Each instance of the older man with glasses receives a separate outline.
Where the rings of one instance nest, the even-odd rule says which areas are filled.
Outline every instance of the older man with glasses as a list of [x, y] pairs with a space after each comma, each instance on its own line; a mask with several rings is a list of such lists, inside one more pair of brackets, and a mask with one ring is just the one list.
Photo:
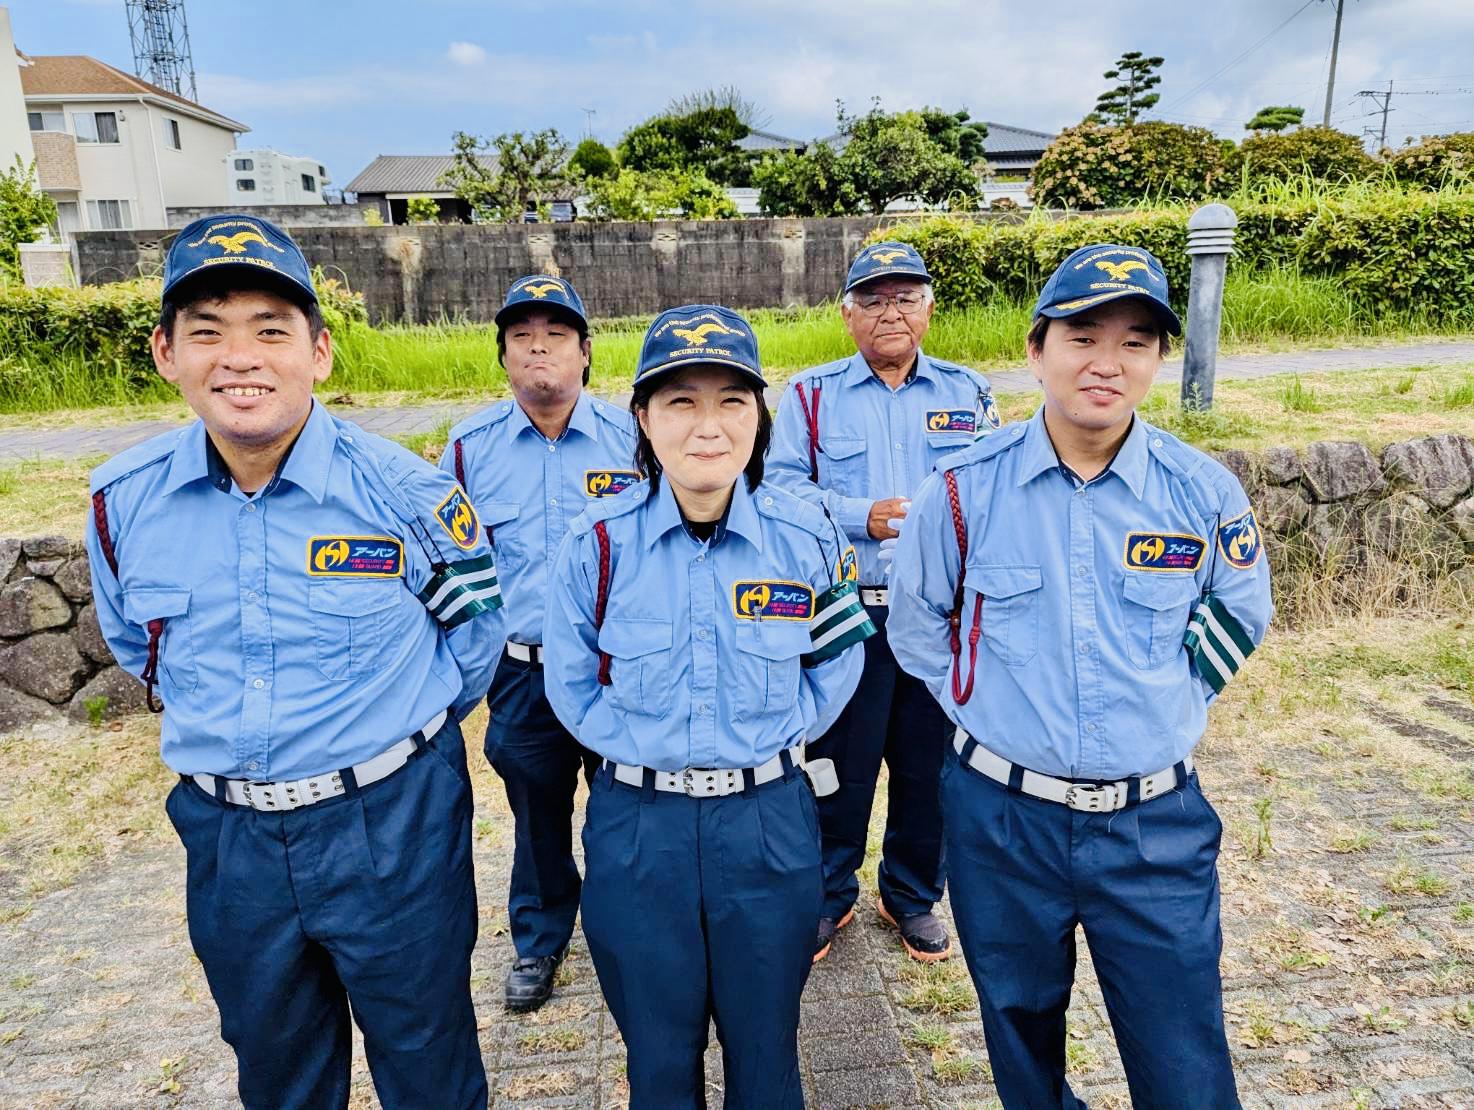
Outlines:
[[[920, 350], [936, 306], [929, 272], [915, 248], [899, 242], [882, 242], [862, 249], [850, 269], [840, 310], [858, 353], [800, 373], [790, 383], [780, 403], [768, 465], [773, 479], [823, 507], [856, 543], [838, 570], [861, 584], [862, 597], [880, 630], [886, 627], [889, 565], [913, 492], [947, 454], [967, 446], [999, 424], [987, 379], [969, 368], [931, 358]], [[889, 803], [880, 870], [878, 912], [898, 930], [907, 953], [925, 962], [947, 959], [952, 949], [947, 929], [931, 911], [944, 892], [945, 866], [938, 796], [939, 771], [950, 728], [946, 717], [924, 684], [900, 670], [883, 635], [865, 642], [866, 663], [858, 691], [834, 725], [808, 748], [811, 756], [833, 758], [841, 785], [837, 792], [819, 800], [826, 897], [815, 945], [814, 960], [827, 956], [836, 932], [853, 919], [874, 793], [882, 759], [889, 768]]]

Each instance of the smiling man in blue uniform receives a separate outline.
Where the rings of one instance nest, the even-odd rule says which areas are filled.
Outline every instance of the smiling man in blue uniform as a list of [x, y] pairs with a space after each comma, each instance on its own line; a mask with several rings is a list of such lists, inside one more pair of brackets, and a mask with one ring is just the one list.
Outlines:
[[896, 556], [889, 635], [900, 665], [927, 683], [957, 727], [941, 780], [953, 910], [980, 1004], [994, 1080], [1006, 1107], [1079, 1106], [1065, 1079], [1065, 1016], [1074, 975], [1076, 925], [1083, 926], [1136, 1106], [1235, 1107], [1239, 1103], [1224, 1031], [1219, 965], [1221, 938], [1216, 861], [1223, 827], [1200, 789], [1191, 754], [1205, 729], [1208, 705], [1262, 639], [1272, 612], [1268, 571], [1252, 509], [1239, 483], [1223, 466], [1135, 415], [1180, 324], [1168, 304], [1166, 278], [1156, 257], [1138, 248], [1101, 244], [1074, 252], [1041, 291], [1028, 341], [1028, 360], [1045, 396], [1036, 415], [947, 460], [918, 493]]
[[544, 636], [548, 700], [579, 741], [605, 760], [591, 789], [584, 828], [583, 928], [605, 998], [625, 1040], [632, 1108], [705, 1107], [704, 1052], [712, 1019], [723, 1049], [725, 1106], [780, 1109], [803, 1105], [797, 1053], [798, 1013], [822, 896], [817, 814], [805, 768], [804, 739], [827, 728], [853, 691], [862, 665], [858, 642], [875, 631], [843, 569], [848, 543], [824, 511], [762, 481], [770, 425], [755, 340], [748, 322], [724, 307], [695, 305], [664, 311], [644, 336], [631, 405], [639, 420], [636, 464], [647, 480], [616, 497], [595, 503], [571, 528], [552, 572]]
[[[998, 420], [987, 380], [971, 369], [929, 357], [920, 348], [935, 307], [929, 274], [919, 254], [908, 244], [884, 241], [861, 250], [848, 273], [841, 312], [858, 351], [852, 357], [801, 372], [788, 385], [778, 410], [771, 461], [772, 480], [825, 507], [855, 541], [855, 557], [846, 568], [860, 582], [863, 601], [884, 634], [888, 600], [887, 575], [899, 532], [904, 532], [909, 497], [942, 458], [994, 429]], [[952, 949], [944, 924], [931, 910], [944, 891], [945, 865], [937, 783], [949, 729], [946, 718], [925, 685], [900, 670], [883, 633], [865, 644], [865, 668], [857, 694], [830, 730], [813, 744], [813, 755], [834, 759], [841, 788], [819, 802], [824, 843], [825, 905], [814, 948], [815, 961], [827, 955], [836, 932], [853, 919], [874, 794], [882, 761], [888, 766], [888, 811], [878, 878], [880, 915], [897, 927], [908, 954], [924, 962], [946, 959]]]
[[188, 929], [237, 1060], [239, 1098], [249, 1108], [346, 1107], [351, 1059], [350, 1012], [360, 1026], [377, 1093], [385, 1108], [484, 1107], [488, 1098], [468, 980], [478, 921], [470, 855], [471, 799], [458, 720], [483, 696], [503, 643], [495, 567], [475, 512], [456, 481], [410, 453], [327, 414], [311, 393], [331, 372], [332, 352], [305, 260], [294, 242], [268, 221], [244, 214], [198, 220], [177, 235], [166, 257], [162, 313], [152, 341], [156, 365], [201, 419], [128, 450], [94, 471], [87, 540], [99, 623], [119, 664], [144, 680], [152, 708], [162, 699], [161, 757], [180, 776], [166, 807], [186, 850]]
[[579, 904], [580, 878], [572, 853], [571, 818], [580, 765], [591, 778], [597, 761], [558, 722], [543, 692], [542, 632], [550, 566], [573, 518], [595, 499], [618, 494], [641, 477], [633, 468], [634, 439], [630, 414], [585, 394], [592, 352], [584, 306], [573, 285], [560, 277], [538, 274], [514, 281], [496, 318], [498, 351], [515, 399], [490, 406], [453, 428], [442, 461], [468, 492], [494, 546], [506, 610], [508, 643], [488, 696], [487, 758], [504, 782], [515, 829], [508, 912], [516, 958], [505, 979], [505, 1004], [510, 1011], [534, 1011], [551, 996], [556, 969], [567, 951]]

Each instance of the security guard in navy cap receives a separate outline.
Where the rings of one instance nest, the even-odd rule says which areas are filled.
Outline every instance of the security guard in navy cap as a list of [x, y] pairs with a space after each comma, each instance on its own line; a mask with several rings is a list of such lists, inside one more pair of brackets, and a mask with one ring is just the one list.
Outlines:
[[[801, 372], [789, 383], [779, 406], [771, 465], [774, 480], [827, 508], [856, 543], [856, 557], [850, 564], [877, 624], [885, 629], [888, 596], [887, 573], [911, 495], [942, 458], [994, 429], [998, 421], [987, 380], [971, 369], [927, 356], [920, 347], [935, 306], [929, 274], [917, 250], [903, 242], [881, 242], [860, 251], [845, 283], [842, 314], [858, 350], [852, 357]], [[946, 959], [952, 947], [944, 923], [930, 911], [944, 891], [945, 864], [936, 786], [948, 733], [946, 717], [924, 685], [899, 670], [884, 635], [867, 642], [865, 672], [854, 700], [813, 749], [836, 763], [841, 789], [819, 803], [824, 840], [825, 905], [814, 948], [815, 961], [827, 955], [836, 932], [853, 918], [874, 793], [882, 760], [889, 767], [888, 812], [879, 876], [879, 914], [898, 929], [907, 953], [922, 962]]]
[[721, 306], [691, 305], [662, 312], [643, 341], [631, 405], [638, 420], [637, 466], [646, 480], [617, 496], [596, 502], [571, 527], [552, 572], [544, 636], [547, 699], [571, 731], [604, 760], [591, 790], [584, 827], [583, 927], [602, 990], [626, 1044], [632, 1107], [704, 1107], [703, 1053], [713, 1018], [722, 1047], [727, 1107], [801, 1107], [797, 1046], [800, 1001], [822, 898], [817, 813], [805, 771], [804, 738], [827, 728], [853, 691], [862, 665], [858, 642], [875, 630], [842, 566], [848, 543], [826, 512], [762, 481], [770, 429], [755, 339], [746, 320]]
[[1191, 755], [1204, 730], [1208, 706], [1264, 635], [1273, 608], [1255, 515], [1239, 483], [1225, 467], [1135, 415], [1179, 326], [1159, 260], [1139, 248], [1099, 243], [1072, 253], [1044, 286], [1028, 341], [1028, 360], [1045, 400], [1034, 417], [949, 458], [918, 492], [894, 562], [889, 639], [901, 666], [928, 684], [956, 726], [941, 786], [954, 918], [979, 998], [994, 1081], [1006, 1107], [1081, 1106], [1065, 1079], [1065, 1018], [1074, 974], [1076, 926], [1083, 926], [1136, 1106], [1236, 1107], [1238, 1102], [1221, 1012], [1218, 856], [1222, 826], [1199, 786]]
[[493, 558], [469, 500], [453, 479], [417, 457], [328, 414], [311, 393], [331, 373], [332, 353], [304, 257], [290, 238], [258, 216], [219, 214], [180, 231], [167, 254], [161, 318], [151, 340], [158, 371], [177, 386], [200, 419], [124, 452], [94, 471], [87, 537], [99, 623], [118, 662], [146, 682], [151, 706], [163, 709], [161, 757], [180, 776], [166, 807], [186, 850], [188, 930], [238, 1061], [238, 1092], [247, 1108], [345, 1107], [349, 1098], [350, 1013], [360, 1026], [379, 1099], [385, 1107], [483, 1107], [488, 1099], [468, 979], [478, 920], [470, 854], [471, 799], [458, 720], [484, 693], [503, 642]]
[[503, 780], [514, 820], [515, 836], [508, 911], [516, 958], [505, 980], [505, 1005], [512, 1011], [534, 1010], [547, 1000], [573, 930], [579, 902], [580, 878], [572, 853], [571, 817], [580, 764], [591, 777], [597, 760], [560, 725], [543, 694], [542, 633], [549, 569], [570, 523], [592, 500], [615, 495], [640, 478], [633, 468], [634, 439], [630, 414], [585, 394], [592, 350], [583, 304], [572, 284], [557, 276], [537, 274], [514, 281], [496, 318], [498, 353], [515, 399], [488, 407], [453, 428], [442, 461], [469, 494], [494, 546], [506, 610], [508, 642], [490, 691], [485, 754]]

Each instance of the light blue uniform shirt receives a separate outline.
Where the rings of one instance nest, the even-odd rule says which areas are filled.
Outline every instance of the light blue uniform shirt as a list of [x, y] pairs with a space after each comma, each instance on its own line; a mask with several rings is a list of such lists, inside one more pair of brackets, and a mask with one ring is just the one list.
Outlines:
[[[930, 358], [919, 351], [913, 376], [894, 391], [878, 378], [860, 354], [802, 372], [790, 381], [779, 403], [767, 466], [768, 478], [805, 498], [824, 503], [856, 546], [860, 582], [867, 586], [885, 585], [885, 567], [878, 557], [880, 545], [868, 535], [867, 520], [873, 502], [912, 495], [945, 455], [968, 446], [998, 425], [988, 380], [970, 368]], [[802, 383], [812, 410], [815, 389], [819, 389], [818, 488], [810, 481], [810, 429], [795, 389]]]
[[949, 716], [988, 750], [1036, 772], [1073, 779], [1116, 779], [1161, 771], [1188, 756], [1204, 731], [1211, 690], [1192, 668], [1183, 640], [1191, 609], [1209, 587], [1258, 645], [1272, 614], [1268, 569], [1248, 499], [1236, 478], [1221, 464], [1137, 417], [1113, 463], [1095, 479], [1081, 485], [1062, 468], [1045, 427], [1042, 407], [1032, 420], [1003, 430], [944, 463], [956, 477], [968, 533], [961, 663], [965, 680], [973, 609], [979, 590], [984, 597], [974, 693], [961, 707], [953, 697], [948, 627], [959, 570], [959, 550], [943, 476], [929, 478], [914, 500], [892, 573], [888, 638], [901, 667], [925, 681]]
[[525, 644], [541, 644], [549, 570], [569, 525], [594, 499], [613, 495], [640, 479], [633, 467], [634, 444], [633, 417], [626, 411], [584, 394], [577, 401], [564, 434], [554, 441], [546, 439], [516, 402], [503, 400], [453, 427], [441, 466], [454, 474], [456, 443], [461, 445], [465, 488], [492, 538], [504, 603], [508, 639]]
[[[253, 497], [243, 494], [210, 449], [202, 422], [162, 435], [120, 454], [92, 473], [92, 491], [102, 490], [118, 571], [114, 578], [90, 517], [87, 538], [99, 624], [120, 666], [138, 676], [146, 665], [150, 620], [163, 619], [157, 675], [164, 710], [160, 754], [173, 771], [269, 781], [320, 774], [365, 760], [420, 728], [449, 706], [461, 715], [484, 695], [504, 641], [499, 613], [486, 613], [444, 630], [418, 596], [440, 569], [491, 554], [455, 481], [415, 455], [332, 416], [317, 402], [275, 479]], [[451, 624], [451, 595], [467, 593], [452, 586], [434, 607]]]
[[[545, 687], [550, 705], [579, 742], [609, 760], [663, 770], [755, 767], [808, 736], [819, 736], [831, 725], [859, 683], [864, 651], [857, 643], [819, 665], [802, 667], [799, 656], [810, 651], [813, 601], [839, 581], [839, 565], [848, 542], [821, 510], [765, 482], [750, 494], [739, 478], [719, 542], [699, 543], [686, 530], [668, 482], [652, 497], [645, 483], [595, 506], [573, 523], [553, 569], [543, 643]], [[594, 627], [600, 560], [593, 524], [604, 519], [611, 547], [611, 576], [603, 628]], [[610, 686], [597, 683], [600, 649], [611, 655]]]

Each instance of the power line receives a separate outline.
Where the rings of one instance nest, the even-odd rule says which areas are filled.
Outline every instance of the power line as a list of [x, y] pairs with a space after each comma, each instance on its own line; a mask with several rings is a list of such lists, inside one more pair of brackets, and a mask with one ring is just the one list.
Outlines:
[[1165, 112], [1191, 99], [1220, 76], [1242, 61], [1272, 38], [1281, 30], [1318, 0], [1307, 0], [1304, 4], [1272, 30], [1192, 89], [1188, 93], [1167, 105], [1162, 111]]

